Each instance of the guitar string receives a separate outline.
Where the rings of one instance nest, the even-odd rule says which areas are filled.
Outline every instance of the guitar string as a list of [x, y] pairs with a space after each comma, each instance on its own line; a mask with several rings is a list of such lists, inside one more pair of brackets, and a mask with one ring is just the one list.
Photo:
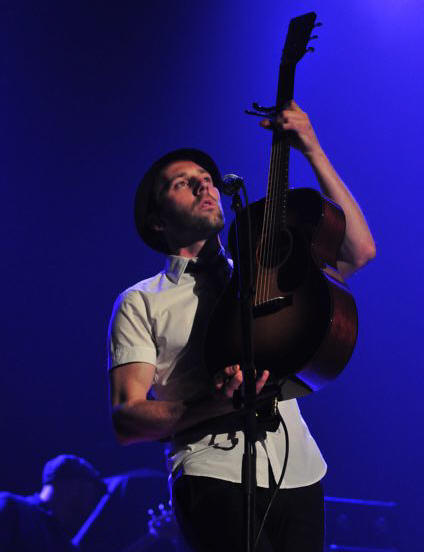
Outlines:
[[271, 286], [272, 278], [270, 273], [274, 266], [277, 260], [278, 248], [278, 238], [276, 230], [276, 225], [278, 218], [280, 207], [279, 180], [281, 177], [281, 137], [277, 137], [275, 141], [275, 153], [273, 177], [273, 190], [272, 194], [271, 217], [269, 245], [269, 257], [268, 264], [269, 268], [267, 278], [267, 299], [270, 299], [271, 295], [270, 286]]
[[266, 241], [266, 252], [264, 260], [265, 272], [265, 286], [264, 300], [269, 299], [269, 268], [272, 256], [272, 230], [273, 216], [275, 184], [275, 177], [276, 155], [277, 153], [275, 137], [275, 133], [273, 131], [272, 158], [272, 164], [270, 182], [268, 212], [269, 212]]
[[[287, 166], [283, 174], [282, 168], [286, 164], [282, 163], [287, 156], [287, 146], [283, 139], [276, 140], [273, 135], [273, 142], [271, 151], [269, 175], [267, 196], [266, 194], [261, 243], [259, 244], [258, 257], [259, 262], [257, 280], [257, 287], [255, 293], [255, 305], [256, 305], [270, 298], [270, 290], [271, 280], [268, 267], [272, 267], [277, 264], [278, 258], [278, 246], [280, 225], [278, 223], [279, 217], [284, 229], [286, 222], [286, 206], [287, 192], [285, 182], [287, 179]], [[283, 186], [278, 188], [278, 175], [283, 176]]]
[[[280, 203], [281, 199], [281, 185], [278, 183], [281, 181], [282, 173], [282, 151], [283, 139], [281, 134], [279, 131], [275, 131], [275, 138], [276, 160], [274, 166], [274, 179], [273, 208], [272, 213], [271, 248], [270, 271], [275, 269], [276, 264], [278, 260], [278, 247], [279, 237], [277, 220], [280, 215], [281, 217], [281, 207]], [[270, 287], [272, 279], [271, 274], [269, 274], [268, 287], [268, 299], [271, 296]], [[281, 74], [279, 75], [279, 82], [281, 78]], [[277, 106], [279, 103], [277, 97]]]
[[266, 289], [265, 298], [267, 301], [270, 297], [270, 270], [273, 264], [275, 241], [274, 229], [275, 223], [276, 192], [278, 188], [276, 185], [278, 176], [279, 154], [278, 141], [275, 137], [274, 133], [273, 142], [273, 170], [270, 194], [270, 208], [269, 210], [270, 214], [268, 226], [267, 247], [267, 257], [265, 266], [266, 268]]
[[[255, 249], [254, 253], [256, 256], [255, 262], [256, 270], [255, 287], [254, 306], [256, 306], [259, 304], [259, 300], [261, 284], [261, 265], [259, 261], [261, 253], [262, 243], [260, 239], [258, 246], [255, 245]], [[264, 219], [263, 221], [261, 231], [261, 237], [263, 233], [264, 223]]]
[[268, 230], [269, 224], [268, 222], [270, 214], [270, 203], [269, 199], [272, 187], [272, 172], [274, 165], [274, 149], [272, 144], [270, 158], [268, 175], [267, 192], [265, 200], [263, 221], [261, 238], [258, 253], [258, 266], [257, 289], [255, 295], [255, 304], [259, 304], [264, 301], [266, 290], [265, 265], [266, 267], [266, 245], [268, 238]]
[[287, 198], [288, 176], [288, 163], [289, 147], [285, 138], [281, 136], [278, 142], [277, 149], [277, 157], [278, 161], [276, 164], [276, 178], [275, 182], [280, 184], [275, 186], [273, 217], [273, 221], [272, 226], [273, 230], [272, 235], [272, 256], [271, 263], [274, 268], [277, 266], [279, 258], [279, 246], [281, 239], [282, 230], [284, 231], [287, 225]]
[[[283, 150], [284, 162], [283, 160], [284, 171], [282, 184], [281, 203], [281, 228], [279, 228], [279, 233], [281, 237], [287, 230], [288, 222], [288, 191], [289, 183], [288, 179], [289, 171], [289, 161], [290, 147], [288, 143], [286, 136], [283, 143]], [[284, 255], [286, 255], [287, 251], [282, 249]], [[284, 248], [284, 243], [282, 245]]]
[[264, 250], [264, 244], [266, 231], [267, 219], [268, 207], [267, 209], [268, 198], [270, 183], [272, 163], [272, 147], [271, 152], [269, 164], [268, 180], [267, 187], [267, 192], [265, 200], [264, 210], [264, 214], [262, 226], [262, 230], [260, 238], [260, 241], [257, 253], [257, 260], [258, 272], [256, 280], [257, 282], [255, 294], [255, 305], [260, 304], [262, 300], [263, 286], [263, 266], [262, 266]]
[[268, 299], [269, 289], [269, 283], [267, 266], [269, 266], [271, 252], [272, 242], [271, 238], [272, 234], [271, 232], [273, 216], [273, 199], [275, 176], [276, 152], [274, 134], [273, 135], [273, 140], [271, 152], [271, 162], [267, 198], [267, 206], [266, 204], [267, 212], [265, 230], [263, 238], [263, 249], [264, 249], [262, 257], [263, 271], [263, 284], [262, 291], [263, 289], [262, 301], [264, 302]]
[[[273, 201], [274, 202], [273, 209], [272, 236], [272, 250], [271, 267], [274, 268], [276, 264], [277, 260], [278, 252], [278, 243], [277, 222], [279, 214], [280, 208], [280, 187], [278, 183], [281, 178], [282, 144], [281, 136], [279, 137], [277, 145], [277, 160], [275, 168], [276, 173], [275, 178], [275, 183], [274, 187], [275, 189]], [[271, 281], [271, 277], [269, 280]]]

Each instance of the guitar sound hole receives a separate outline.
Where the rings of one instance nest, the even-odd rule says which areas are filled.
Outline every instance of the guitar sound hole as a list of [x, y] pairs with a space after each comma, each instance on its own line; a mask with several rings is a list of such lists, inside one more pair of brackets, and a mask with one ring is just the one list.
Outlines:
[[284, 264], [291, 255], [293, 248], [293, 237], [290, 229], [285, 229], [279, 234], [278, 239], [273, 240], [271, 239], [263, 239], [257, 249], [257, 262], [265, 268], [272, 268]]

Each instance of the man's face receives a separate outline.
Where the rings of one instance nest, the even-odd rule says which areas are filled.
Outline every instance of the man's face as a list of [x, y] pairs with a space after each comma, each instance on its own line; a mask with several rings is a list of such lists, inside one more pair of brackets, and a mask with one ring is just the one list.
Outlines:
[[163, 191], [160, 195], [160, 216], [162, 228], [167, 238], [171, 238], [179, 245], [185, 245], [206, 239], [220, 231], [224, 225], [224, 220], [219, 191], [214, 185], [211, 175], [203, 168], [194, 162], [185, 160], [171, 163], [162, 170], [160, 180]]

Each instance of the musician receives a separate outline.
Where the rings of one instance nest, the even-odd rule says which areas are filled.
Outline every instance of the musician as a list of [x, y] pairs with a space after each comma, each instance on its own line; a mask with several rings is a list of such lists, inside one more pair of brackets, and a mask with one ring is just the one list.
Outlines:
[[22, 496], [7, 492], [0, 493], [0, 550], [18, 552], [70, 552], [80, 550], [72, 544], [71, 539], [107, 489], [98, 472], [87, 460], [73, 455], [62, 454], [48, 461], [43, 468], [41, 491], [28, 496]]
[[[243, 450], [243, 434], [234, 422], [232, 397], [243, 381], [239, 365], [228, 366], [211, 381], [201, 364], [201, 346], [208, 315], [231, 271], [231, 262], [226, 259], [218, 234], [225, 224], [219, 195], [220, 173], [214, 161], [205, 153], [192, 149], [183, 149], [166, 155], [153, 164], [144, 176], [137, 191], [135, 208], [137, 229], [143, 240], [154, 249], [167, 255], [164, 269], [158, 274], [131, 287], [121, 294], [115, 304], [110, 325], [109, 344], [109, 360], [113, 424], [118, 439], [123, 444], [168, 439], [172, 443], [171, 464], [175, 510], [183, 531], [195, 550], [208, 551], [242, 551], [242, 518], [241, 465]], [[289, 457], [286, 473], [257, 550], [318, 551], [323, 547], [323, 495], [320, 482], [326, 471], [326, 465], [317, 446], [300, 414], [296, 400], [279, 402], [279, 409], [289, 432]], [[346, 232], [339, 256], [338, 269], [343, 277], [350, 276], [375, 256], [375, 244], [361, 209], [330, 163], [319, 143], [307, 114], [292, 101], [275, 119], [261, 121], [263, 128], [287, 131], [292, 146], [300, 150], [314, 171], [322, 191], [342, 207], [346, 216]], [[281, 472], [285, 449], [284, 435], [280, 425], [274, 432], [262, 426], [257, 443], [257, 515], [259, 522]], [[269, 371], [257, 375], [256, 392], [260, 393], [269, 376]]]

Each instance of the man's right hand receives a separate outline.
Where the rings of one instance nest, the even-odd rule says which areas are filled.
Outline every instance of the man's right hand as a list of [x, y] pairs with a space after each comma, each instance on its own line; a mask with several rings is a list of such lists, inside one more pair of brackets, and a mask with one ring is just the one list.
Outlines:
[[[234, 392], [239, 389], [243, 381], [243, 375], [239, 365], [229, 366], [216, 374], [212, 388], [212, 395], [190, 402], [179, 400], [149, 400], [146, 395], [152, 384], [155, 370], [155, 366], [147, 363], [139, 363], [135, 362], [122, 365], [111, 371], [112, 418], [116, 435], [120, 443], [126, 444], [144, 441], [151, 441], [167, 439], [176, 434], [202, 422], [218, 416], [228, 414], [234, 411], [232, 400]], [[269, 371], [265, 370], [256, 381], [256, 391], [258, 395], [269, 378]]]
[[[219, 372], [214, 376], [215, 394], [216, 398], [232, 398], [235, 391], [239, 389], [243, 381], [243, 374], [239, 364], [228, 366]], [[268, 379], [270, 374], [268, 370], [264, 370], [260, 376], [256, 381], [256, 394], [260, 393], [265, 384]]]

